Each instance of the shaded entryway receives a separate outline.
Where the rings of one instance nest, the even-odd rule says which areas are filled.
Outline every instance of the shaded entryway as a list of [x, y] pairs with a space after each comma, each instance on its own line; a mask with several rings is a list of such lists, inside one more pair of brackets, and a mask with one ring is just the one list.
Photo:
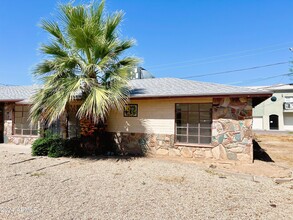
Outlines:
[[0, 143], [3, 143], [4, 141], [4, 107], [3, 103], [0, 103]]
[[279, 116], [277, 115], [271, 115], [269, 116], [270, 130], [278, 130], [279, 128]]

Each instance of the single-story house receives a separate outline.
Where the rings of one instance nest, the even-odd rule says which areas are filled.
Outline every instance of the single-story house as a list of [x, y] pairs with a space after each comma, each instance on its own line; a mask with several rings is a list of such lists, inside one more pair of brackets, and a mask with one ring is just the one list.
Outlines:
[[[128, 151], [146, 150], [152, 154], [191, 158], [209, 158], [250, 162], [253, 160], [252, 128], [252, 108], [271, 96], [272, 92], [248, 88], [171, 78], [151, 78], [130, 80], [130, 101], [123, 111], [113, 110], [109, 113], [106, 130], [115, 138], [116, 143]], [[2, 119], [0, 127], [0, 141], [29, 144], [36, 139], [39, 127], [31, 127], [27, 121], [29, 106], [28, 98], [39, 87], [35, 86], [9, 86], [0, 88], [0, 115]], [[76, 121], [73, 114], [70, 121]], [[72, 122], [72, 128], [76, 125]]]

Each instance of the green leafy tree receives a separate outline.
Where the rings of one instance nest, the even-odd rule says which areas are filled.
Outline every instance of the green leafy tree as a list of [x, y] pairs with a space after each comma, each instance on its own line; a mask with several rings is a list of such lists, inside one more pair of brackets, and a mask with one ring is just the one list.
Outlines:
[[135, 44], [134, 39], [121, 39], [119, 32], [119, 25], [123, 18], [123, 12], [119, 11], [112, 14], [106, 14], [104, 8], [105, 2], [101, 1], [100, 3], [94, 2], [88, 5], [83, 5], [75, 6], [70, 3], [60, 6], [58, 21], [42, 20], [41, 27], [50, 34], [50, 39], [49, 43], [41, 45], [40, 50], [45, 55], [45, 59], [37, 65], [33, 72], [34, 76], [43, 83], [43, 87], [32, 98], [33, 103], [30, 114], [31, 122], [36, 122], [40, 119], [50, 124], [61, 117], [65, 117], [73, 103], [77, 104], [76, 116], [80, 119], [89, 119], [95, 123], [105, 119], [109, 111], [113, 108], [122, 108], [127, 101], [129, 94], [127, 84], [129, 77], [130, 70], [137, 65], [139, 61], [136, 57], [128, 56], [122, 57], [124, 52]]

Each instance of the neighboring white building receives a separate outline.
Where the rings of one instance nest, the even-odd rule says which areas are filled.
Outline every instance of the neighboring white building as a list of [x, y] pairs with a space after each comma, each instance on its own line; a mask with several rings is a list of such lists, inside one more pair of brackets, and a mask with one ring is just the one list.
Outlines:
[[253, 108], [253, 130], [272, 130], [289, 131], [293, 131], [293, 84], [281, 84], [280, 85], [257, 87], [260, 89], [273, 91], [273, 96], [269, 98], [263, 102]]

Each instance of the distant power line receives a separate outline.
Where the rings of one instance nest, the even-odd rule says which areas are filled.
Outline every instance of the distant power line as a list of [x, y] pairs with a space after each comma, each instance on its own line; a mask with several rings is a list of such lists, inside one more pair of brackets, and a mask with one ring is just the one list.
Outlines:
[[293, 73], [289, 72], [291, 73], [280, 74], [268, 77], [255, 78], [253, 79], [242, 81], [235, 82], [229, 83], [226, 84], [230, 85], [236, 85], [244, 83], [247, 84], [255, 82], [262, 81], [275, 78], [283, 76], [289, 76], [293, 74]]
[[[196, 59], [185, 60], [176, 62], [161, 64], [157, 65], [147, 66], [147, 68], [160, 70], [184, 67], [192, 66], [200, 64], [210, 63], [228, 60], [235, 59], [243, 57], [252, 56], [265, 53], [273, 52], [281, 50], [288, 49], [288, 47], [284, 47], [266, 51], [260, 51], [262, 50], [272, 48], [278, 46], [292, 44], [292, 40], [291, 42], [282, 43], [273, 45], [271, 45], [261, 48], [251, 49], [247, 50], [239, 51], [232, 53], [225, 54], [208, 57], [204, 58]], [[211, 59], [224, 57], [228, 57], [234, 55], [236, 55], [239, 54], [240, 56], [237, 57], [233, 56], [233, 58], [211, 60]], [[244, 53], [250, 52], [254, 52], [254, 51], [258, 53], [249, 54], [241, 55]], [[183, 65], [179, 66], [176, 64], [186, 64], [189, 63], [188, 65]], [[172, 66], [174, 67], [169, 67]]]
[[217, 75], [229, 73], [245, 71], [255, 69], [263, 68], [273, 66], [286, 64], [291, 63], [287, 61], [285, 62], [281, 62], [269, 64], [263, 65], [261, 66], [257, 66], [245, 68], [240, 69], [230, 70], [218, 72], [211, 73], [205, 74], [194, 75], [185, 77], [181, 77], [181, 79], [186, 79], [200, 77], [215, 75]]

